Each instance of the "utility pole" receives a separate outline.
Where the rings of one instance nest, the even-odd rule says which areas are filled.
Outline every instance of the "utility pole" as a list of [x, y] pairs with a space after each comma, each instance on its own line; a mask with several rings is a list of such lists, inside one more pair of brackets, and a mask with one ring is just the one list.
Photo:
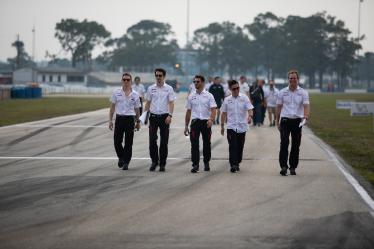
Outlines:
[[32, 29], [32, 61], [34, 61], [34, 63], [36, 59], [35, 56], [35, 37], [36, 35], [35, 24]]

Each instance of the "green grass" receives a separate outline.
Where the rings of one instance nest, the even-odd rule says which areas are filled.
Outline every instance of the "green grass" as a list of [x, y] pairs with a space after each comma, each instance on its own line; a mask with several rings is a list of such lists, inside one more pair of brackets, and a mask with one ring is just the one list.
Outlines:
[[15, 124], [25, 122], [38, 120], [71, 114], [80, 113], [95, 110], [111, 106], [108, 98], [92, 98], [86, 97], [82, 98], [74, 97], [52, 97], [50, 98], [47, 97], [39, 99], [16, 99], [0, 100], [0, 126]]
[[350, 117], [350, 110], [340, 110], [336, 109], [336, 99], [343, 99], [356, 100], [356, 102], [374, 102], [374, 94], [311, 94], [310, 98], [311, 104], [311, 117], [309, 125], [315, 134], [331, 146], [354, 168], [374, 186], [374, 125], [373, 116], [361, 117]]

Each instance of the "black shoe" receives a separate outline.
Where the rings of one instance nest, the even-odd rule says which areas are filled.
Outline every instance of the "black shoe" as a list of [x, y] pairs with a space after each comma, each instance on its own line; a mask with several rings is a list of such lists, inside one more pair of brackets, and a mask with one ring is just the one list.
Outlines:
[[210, 171], [210, 167], [208, 162], [206, 163], [204, 163], [204, 171]]
[[280, 170], [280, 174], [283, 176], [286, 176], [287, 174], [287, 167], [283, 167], [281, 171]]
[[240, 169], [239, 165], [238, 164], [236, 167], [236, 171], [238, 171], [239, 173]]
[[235, 167], [231, 167], [230, 172], [232, 173], [236, 173], [237, 172]]
[[296, 175], [296, 173], [295, 168], [290, 168], [290, 175]]
[[118, 162], [118, 167], [121, 168], [123, 167], [124, 163], [125, 162], [121, 159], [119, 159]]
[[148, 170], [152, 171], [156, 171], [155, 170], [157, 166], [157, 163], [152, 163], [150, 169]]
[[128, 170], [128, 166], [129, 164], [128, 163], [124, 163], [123, 166], [122, 170], [123, 169], [124, 170]]
[[165, 172], [165, 165], [160, 165], [160, 167], [159, 171], [161, 172]]
[[192, 165], [191, 173], [198, 173], [199, 171], [199, 165]]

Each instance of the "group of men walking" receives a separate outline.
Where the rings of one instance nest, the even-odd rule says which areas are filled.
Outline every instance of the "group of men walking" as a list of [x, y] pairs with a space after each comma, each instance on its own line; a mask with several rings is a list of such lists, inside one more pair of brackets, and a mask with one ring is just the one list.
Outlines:
[[[244, 76], [240, 78], [239, 83], [235, 80], [229, 80], [225, 89], [220, 83], [220, 77], [215, 77], [213, 83], [209, 82], [208, 90], [203, 75], [195, 75], [193, 85], [187, 98], [185, 118], [185, 125], [184, 134], [190, 138], [191, 146], [191, 156], [192, 166], [191, 173], [199, 172], [200, 155], [199, 144], [201, 133], [203, 144], [203, 155], [204, 171], [210, 171], [211, 147], [211, 128], [213, 124], [221, 124], [221, 135], [225, 135], [225, 124], [227, 125], [226, 134], [229, 147], [229, 155], [230, 171], [234, 173], [240, 171], [240, 165], [242, 158], [246, 134], [252, 121], [257, 123], [261, 116], [256, 112], [259, 108], [256, 101], [251, 98], [251, 91]], [[131, 86], [132, 76], [126, 72], [122, 77], [122, 88], [115, 90], [110, 98], [111, 104], [109, 114], [109, 129], [113, 129], [113, 117], [115, 112], [116, 118], [114, 129], [114, 146], [118, 159], [118, 166], [127, 171], [131, 158], [134, 129], [140, 129], [140, 120], [139, 120], [141, 101], [145, 100], [144, 112], [149, 113], [149, 150], [151, 161], [150, 171], [155, 171], [158, 166], [161, 172], [165, 171], [168, 152], [169, 128], [173, 117], [175, 94], [172, 87], [165, 83], [166, 71], [159, 67], [155, 71], [156, 83], [152, 85], [144, 92], [144, 87], [140, 86], [138, 81], [132, 89]], [[298, 74], [296, 70], [288, 71], [289, 86], [276, 93], [274, 86], [270, 85], [270, 91], [267, 95], [270, 126], [277, 125], [280, 131], [281, 143], [279, 157], [279, 161], [281, 169], [280, 174], [286, 175], [289, 168], [291, 175], [295, 175], [298, 162], [302, 125], [309, 116], [309, 100], [308, 93], [298, 86]], [[291, 152], [288, 164], [288, 148], [290, 133], [292, 140]], [[160, 147], [157, 143], [159, 129], [160, 137]], [[124, 147], [122, 144], [125, 135]]]

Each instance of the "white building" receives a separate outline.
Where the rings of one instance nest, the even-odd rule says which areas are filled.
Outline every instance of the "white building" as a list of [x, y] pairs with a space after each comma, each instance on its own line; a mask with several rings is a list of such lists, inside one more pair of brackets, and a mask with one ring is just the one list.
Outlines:
[[86, 73], [78, 69], [72, 68], [48, 67], [44, 68], [24, 68], [13, 71], [13, 84], [18, 84], [37, 83], [46, 84], [50, 83], [55, 84], [78, 84], [85, 85], [87, 81]]

